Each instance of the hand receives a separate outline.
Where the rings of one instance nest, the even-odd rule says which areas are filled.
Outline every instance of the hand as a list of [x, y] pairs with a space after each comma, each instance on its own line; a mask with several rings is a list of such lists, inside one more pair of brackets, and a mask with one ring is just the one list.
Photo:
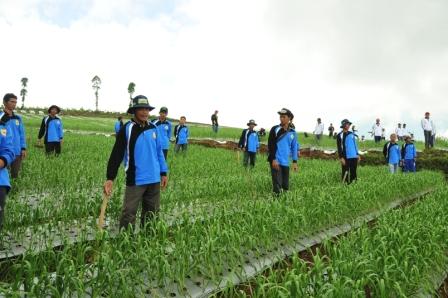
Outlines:
[[108, 180], [104, 183], [103, 190], [105, 195], [110, 196], [112, 193], [113, 186], [113, 182], [112, 180]]
[[42, 139], [38, 139], [37, 143], [39, 144], [37, 145], [41, 145], [42, 143]]
[[358, 162], [362, 161], [361, 160], [361, 156], [359, 154], [358, 156]]
[[0, 159], [0, 167], [1, 169], [5, 167], [5, 165], [4, 161]]
[[63, 145], [64, 141], [63, 139], [60, 139], [60, 144]]
[[346, 165], [346, 162], [344, 158], [340, 158], [341, 165], [344, 166]]
[[26, 150], [22, 150], [21, 153], [21, 158], [24, 159], [25, 159], [27, 155], [27, 151]]
[[292, 166], [293, 171], [296, 172], [298, 171], [298, 164], [297, 163], [293, 163]]
[[280, 170], [280, 166], [277, 160], [273, 160], [272, 162], [272, 166], [275, 170], [279, 171], [277, 170]]
[[166, 176], [162, 176], [161, 179], [161, 185], [162, 189], [166, 189], [166, 188], [168, 184], [168, 177]]

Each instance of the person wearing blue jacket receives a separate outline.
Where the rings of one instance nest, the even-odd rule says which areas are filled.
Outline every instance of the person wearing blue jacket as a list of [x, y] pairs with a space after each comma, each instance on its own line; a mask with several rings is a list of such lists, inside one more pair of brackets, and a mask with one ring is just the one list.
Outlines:
[[162, 107], [159, 112], [159, 118], [154, 120], [153, 123], [157, 128], [161, 137], [162, 143], [162, 148], [164, 153], [165, 159], [166, 160], [167, 160], [168, 152], [170, 145], [170, 138], [172, 130], [172, 126], [171, 121], [167, 120], [168, 110], [166, 107]]
[[63, 135], [64, 137], [63, 128], [63, 124], [61, 119], [57, 115], [61, 111], [59, 107], [53, 104], [48, 110], [48, 116], [43, 118], [38, 136], [39, 143], [44, 136], [45, 149], [48, 156], [54, 152], [58, 156], [61, 152], [61, 146], [63, 143]]
[[187, 151], [189, 134], [189, 129], [187, 125], [186, 127], [186, 117], [182, 116], [179, 121], [179, 124], [175, 126], [174, 132], [174, 136], [176, 141], [175, 150], [176, 154], [177, 152], [178, 154], [181, 149], [184, 154]]
[[355, 134], [349, 129], [352, 124], [348, 119], [341, 120], [341, 127], [342, 131], [338, 133], [337, 137], [337, 141], [338, 155], [340, 160], [342, 171], [342, 183], [346, 182], [347, 184], [351, 184], [352, 182], [357, 180], [357, 168], [360, 157], [358, 153], [358, 148]]
[[133, 118], [125, 124], [118, 134], [108, 162], [106, 175], [107, 179], [104, 185], [104, 193], [108, 196], [112, 193], [113, 183], [117, 175], [120, 165], [123, 160], [126, 174], [126, 186], [120, 222], [120, 228], [126, 228], [130, 225], [135, 226], [136, 214], [140, 204], [142, 204], [141, 221], [141, 225], [144, 226], [146, 221], [154, 217], [160, 208], [160, 188], [166, 188], [168, 181], [167, 175], [168, 169], [163, 152], [163, 137], [155, 125], [149, 121], [149, 112], [154, 109], [149, 103], [147, 97], [140, 95], [133, 98], [132, 106], [128, 110], [128, 114], [133, 114]]
[[239, 143], [239, 147], [244, 151], [244, 155], [243, 164], [246, 168], [250, 165], [251, 167], [255, 167], [256, 155], [259, 148], [259, 138], [257, 133], [254, 129], [257, 125], [255, 120], [251, 120], [246, 124], [249, 128], [243, 130], [240, 139]]
[[402, 162], [404, 167], [403, 168], [403, 172], [416, 172], [416, 165], [417, 151], [415, 146], [410, 136], [405, 136], [404, 141], [405, 139], [405, 144], [403, 144], [401, 151]]
[[383, 148], [383, 154], [388, 164], [390, 173], [394, 174], [398, 172], [398, 168], [401, 160], [401, 153], [399, 145], [397, 143], [397, 135], [394, 133], [390, 135], [390, 141], [385, 144]]
[[117, 119], [116, 123], [115, 121], [115, 126], [114, 128], [116, 136], [120, 130], [123, 126], [124, 125], [123, 122], [123, 118], [124, 117], [120, 116]]
[[273, 187], [274, 194], [279, 195], [282, 191], [285, 192], [289, 190], [289, 180], [290, 160], [291, 158], [293, 162], [292, 166], [294, 171], [298, 170], [297, 162], [298, 158], [299, 146], [298, 137], [296, 131], [291, 126], [291, 122], [294, 117], [293, 113], [289, 109], [283, 108], [278, 113], [280, 116], [280, 124], [272, 127], [268, 139], [268, 161], [270, 164]]
[[12, 134], [8, 132], [9, 128], [9, 124], [2, 122], [0, 119], [0, 232], [3, 226], [4, 212], [6, 201], [7, 195], [11, 187], [10, 182], [9, 175], [7, 167], [9, 165], [14, 161], [15, 157], [14, 151], [13, 138]]
[[17, 103], [17, 96], [12, 93], [6, 93], [3, 99], [4, 110], [0, 114], [0, 118], [2, 122], [6, 123], [8, 127], [8, 131], [12, 136], [12, 140], [14, 149], [15, 159], [9, 166], [12, 178], [18, 178], [18, 177], [22, 162], [22, 160], [26, 158], [27, 148], [25, 132], [24, 125], [21, 117], [14, 113]]

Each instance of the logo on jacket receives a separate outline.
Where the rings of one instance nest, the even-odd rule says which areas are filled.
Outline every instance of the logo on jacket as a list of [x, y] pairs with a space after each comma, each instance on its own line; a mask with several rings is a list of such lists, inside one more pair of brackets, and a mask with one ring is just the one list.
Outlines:
[[154, 131], [152, 135], [153, 139], [156, 139], [157, 137], [156, 133]]
[[169, 129], [168, 125], [165, 125], [165, 130], [168, 130]]
[[4, 128], [0, 130], [1, 135], [6, 137], [7, 133], [7, 129]]
[[15, 121], [16, 125], [17, 126], [21, 125], [20, 124], [19, 120], [17, 120]]
[[294, 139], [294, 135], [292, 133], [290, 136], [291, 141], [292, 140]]

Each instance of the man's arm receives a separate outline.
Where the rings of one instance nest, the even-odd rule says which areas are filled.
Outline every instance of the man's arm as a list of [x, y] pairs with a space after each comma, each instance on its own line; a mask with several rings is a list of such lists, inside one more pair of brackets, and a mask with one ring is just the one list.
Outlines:
[[118, 171], [120, 165], [123, 160], [125, 151], [126, 149], [126, 128], [124, 125], [117, 135], [114, 146], [110, 155], [107, 167], [107, 180], [112, 180], [112, 181], [116, 178]]

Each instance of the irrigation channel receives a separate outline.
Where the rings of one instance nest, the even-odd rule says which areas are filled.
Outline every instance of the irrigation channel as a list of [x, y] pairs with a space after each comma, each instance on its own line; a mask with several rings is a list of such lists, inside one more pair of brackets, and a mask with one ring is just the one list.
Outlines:
[[[143, 271], [141, 279], [144, 283], [145, 292], [140, 293], [135, 293], [139, 296], [158, 297], [190, 297], [199, 298], [217, 295], [224, 290], [230, 287], [237, 287], [241, 284], [250, 280], [294, 255], [305, 256], [307, 252], [321, 245], [324, 241], [332, 239], [337, 239], [344, 236], [367, 223], [373, 225], [377, 218], [386, 212], [398, 208], [406, 208], [435, 190], [431, 188], [408, 197], [398, 199], [377, 210], [358, 217], [351, 222], [348, 222], [328, 228], [320, 230], [308, 235], [301, 235], [293, 243], [285, 243], [281, 242], [276, 249], [245, 252], [245, 264], [235, 269], [228, 266], [226, 274], [223, 274], [220, 282], [216, 283], [204, 276], [188, 276], [184, 284], [181, 289], [179, 284], [166, 279], [165, 286], [160, 286], [157, 282], [150, 280]], [[73, 235], [77, 228], [72, 228], [67, 231], [67, 236], [74, 243], [80, 241], [86, 241], [95, 239], [95, 234], [92, 227], [91, 233], [84, 231], [89, 237], [82, 239]], [[434, 285], [434, 289], [439, 289], [442, 285], [446, 276], [446, 272], [439, 272], [433, 277]], [[108, 232], [109, 237], [114, 237], [118, 234], [118, 230], [109, 228]], [[419, 292], [418, 297], [432, 297], [422, 288]], [[85, 294], [93, 293], [92, 289], [87, 289]], [[50, 278], [55, 280], [56, 276], [54, 272]], [[170, 223], [174, 225], [177, 221], [174, 218]], [[94, 270], [91, 277], [95, 276], [98, 272]], [[167, 254], [174, 249], [167, 248]], [[86, 266], [91, 266], [94, 264], [86, 264]], [[66, 241], [63, 245], [69, 245]], [[16, 251], [19, 253], [24, 249]], [[34, 282], [38, 283], [37, 278]]]

